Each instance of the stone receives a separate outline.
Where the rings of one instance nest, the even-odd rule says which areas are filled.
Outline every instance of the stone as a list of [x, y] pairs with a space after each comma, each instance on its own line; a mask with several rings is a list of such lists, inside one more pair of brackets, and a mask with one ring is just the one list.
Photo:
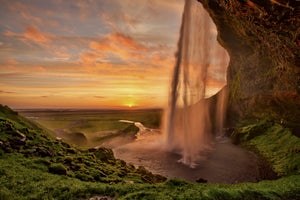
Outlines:
[[284, 4], [277, 4], [273, 1], [265, 0], [253, 0], [249, 1], [229, 0], [217, 0], [213, 1], [207, 0], [199, 0], [209, 13], [216, 25], [218, 30], [218, 42], [228, 51], [231, 60], [227, 72], [227, 78], [229, 91], [228, 108], [228, 126], [234, 125], [239, 121], [244, 119], [263, 118], [271, 118], [279, 122], [282, 120], [300, 123], [300, 59], [299, 32], [300, 22], [298, 17], [298, 13], [297, 1], [289, 1], [287, 6]]
[[198, 183], [207, 183], [208, 181], [207, 180], [202, 178], [199, 178], [195, 181]]

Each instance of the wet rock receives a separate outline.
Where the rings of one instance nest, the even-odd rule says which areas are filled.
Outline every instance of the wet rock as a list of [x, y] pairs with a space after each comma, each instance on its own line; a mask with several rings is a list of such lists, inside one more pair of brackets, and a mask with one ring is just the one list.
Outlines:
[[68, 153], [75, 154], [76, 152], [77, 151], [73, 148], [68, 148], [67, 151]]
[[54, 151], [50, 150], [47, 149], [42, 147], [38, 147], [37, 149], [36, 147], [35, 153], [37, 156], [44, 157], [53, 157], [55, 155]]
[[144, 167], [143, 166], [139, 166], [136, 171], [141, 175], [141, 179], [144, 181], [148, 183], [156, 183], [163, 182], [167, 180], [166, 177], [159, 175], [153, 174]]
[[7, 146], [9, 146], [13, 149], [18, 150], [22, 149], [23, 146], [26, 145], [26, 141], [24, 139], [20, 138], [13, 138], [15, 139], [10, 139], [9, 141], [9, 145]]
[[71, 164], [73, 162], [73, 158], [71, 157], [65, 157], [64, 162], [66, 164]]
[[199, 178], [195, 181], [198, 183], [207, 183], [208, 181], [207, 180], [202, 178]]
[[[79, 146], [86, 145], [87, 143], [87, 139], [84, 133], [78, 132], [70, 132], [70, 133], [64, 130], [60, 130], [60, 133], [61, 137], [57, 138], [57, 140], [61, 140], [61, 138], [62, 138], [69, 143], [74, 144]], [[70, 148], [70, 146], [65, 146], [68, 148]]]
[[72, 164], [71, 166], [70, 164], [70, 169], [73, 171], [79, 171], [82, 167], [80, 165]]
[[97, 151], [99, 147], [92, 147], [94, 148], [90, 148], [89, 147], [88, 152], [96, 152]]
[[288, 6], [284, 6], [280, 3], [273, 3], [279, 1], [260, 1], [218, 0], [214, 1], [206, 0], [197, 0], [202, 3], [213, 19], [218, 29], [218, 40], [223, 47], [227, 49], [230, 56], [230, 63], [227, 70], [227, 83], [229, 90], [228, 105], [228, 121], [232, 126], [241, 119], [248, 119], [269, 117], [278, 120], [285, 119], [283, 120], [300, 122], [300, 90], [299, 45], [299, 17], [298, 1], [286, 1]]

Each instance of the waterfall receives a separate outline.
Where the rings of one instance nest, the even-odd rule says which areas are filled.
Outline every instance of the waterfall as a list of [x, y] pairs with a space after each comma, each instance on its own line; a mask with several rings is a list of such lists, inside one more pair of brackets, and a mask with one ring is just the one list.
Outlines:
[[[208, 81], [215, 75], [208, 70], [211, 68], [215, 71], [226, 68], [228, 64], [229, 60], [227, 53], [218, 43], [216, 39], [216, 28], [209, 16], [200, 3], [195, 0], [186, 0], [183, 13], [175, 65], [172, 79], [169, 103], [169, 107], [167, 125], [167, 144], [169, 149], [182, 155], [180, 162], [194, 168], [201, 157], [201, 152], [211, 148], [211, 145], [214, 139], [212, 132], [212, 127], [210, 107], [209, 102], [206, 98], [208, 93], [207, 88]], [[226, 94], [218, 95], [223, 98], [217, 100], [216, 112], [218, 116], [214, 124], [217, 124], [215, 129], [220, 133], [224, 122], [224, 114]]]

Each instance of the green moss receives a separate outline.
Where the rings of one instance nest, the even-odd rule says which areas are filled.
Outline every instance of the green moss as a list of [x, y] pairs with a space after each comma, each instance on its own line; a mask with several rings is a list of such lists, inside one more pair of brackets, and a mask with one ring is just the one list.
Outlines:
[[271, 165], [274, 171], [280, 176], [285, 176], [293, 174], [300, 174], [300, 139], [292, 134], [290, 129], [284, 127], [280, 124], [273, 122], [269, 120], [261, 120], [256, 122], [249, 125], [240, 127], [236, 129], [232, 135], [232, 139], [234, 143], [241, 143], [247, 146], [254, 147]]
[[50, 165], [49, 168], [49, 172], [54, 174], [67, 175], [67, 169], [63, 164], [59, 163], [54, 163]]
[[[239, 129], [241, 133], [240, 137], [245, 137], [244, 142], [257, 146], [261, 152], [265, 152], [266, 157], [275, 159], [272, 162], [277, 170], [285, 175], [296, 174], [273, 181], [262, 181], [258, 183], [246, 183], [229, 185], [223, 184], [199, 184], [189, 183], [178, 179], [174, 179], [163, 182], [163, 177], [154, 175], [142, 167], [137, 168], [117, 159], [111, 160], [111, 151], [106, 149], [96, 150], [82, 150], [51, 138], [40, 129], [29, 128], [25, 135], [27, 140], [22, 149], [15, 149], [11, 146], [13, 151], [9, 153], [4, 151], [0, 157], [0, 199], [71, 199], [88, 199], [94, 196], [106, 196], [118, 199], [220, 199], [224, 200], [230, 199], [300, 199], [300, 191], [299, 158], [299, 139], [292, 137], [288, 129], [268, 120], [249, 126], [244, 125]], [[41, 152], [53, 150], [53, 156], [42, 156]], [[259, 134], [252, 137], [255, 132], [266, 130], [267, 134]], [[13, 116], [8, 119], [14, 125]], [[12, 125], [13, 130], [21, 130], [16, 127]], [[1, 129], [1, 135], [7, 133]]]
[[233, 105], [238, 102], [238, 101], [241, 97], [241, 90], [240, 92], [241, 88], [240, 84], [241, 69], [239, 69], [239, 70], [234, 76], [231, 80], [229, 84], [229, 104], [232, 105]]
[[113, 133], [103, 136], [99, 138], [97, 138], [97, 142], [104, 142], [108, 140], [110, 140], [117, 137], [124, 136], [128, 136], [132, 138], [133, 139], [134, 139], [136, 134], [139, 130], [139, 128], [138, 128], [133, 124], [128, 125], [123, 129], [117, 132], [118, 133]]
[[248, 141], [257, 136], [265, 133], [266, 130], [273, 125], [273, 122], [269, 120], [265, 119], [263, 119], [250, 124], [250, 125], [241, 126], [234, 131], [231, 136], [232, 142], [235, 144], [237, 144]]
[[276, 124], [269, 128], [265, 134], [254, 138], [254, 139], [249, 141], [249, 145], [255, 145], [259, 152], [266, 158], [270, 161], [272, 166], [273, 166], [274, 170], [278, 175], [283, 176], [294, 174], [300, 174], [300, 140], [297, 136], [292, 135], [289, 129], [285, 128], [278, 124]]
[[[192, 184], [181, 180], [175, 179], [159, 184], [143, 184], [128, 182], [121, 182], [118, 179], [107, 178], [105, 182], [89, 182], [91, 176], [87, 174], [82, 174], [81, 180], [64, 176], [48, 173], [48, 172], [37, 168], [33, 168], [27, 164], [29, 161], [33, 162], [36, 158], [26, 158], [20, 154], [13, 153], [0, 158], [0, 170], [1, 174], [0, 181], [0, 196], [4, 199], [87, 199], [95, 195], [102, 196], [118, 197], [116, 199], [212, 199], [229, 199], [290, 199], [295, 199], [299, 198], [300, 190], [300, 175], [296, 175], [282, 178], [274, 181], [264, 181], [257, 183], [247, 183], [230, 185], [222, 184]], [[36, 161], [33, 163], [40, 163]]]
[[[153, 183], [158, 182], [162, 182], [164, 179], [147, 171], [147, 180], [143, 177], [141, 172], [123, 162], [119, 161], [116, 163], [112, 150], [103, 148], [83, 150], [68, 144], [60, 140], [56, 140], [40, 127], [28, 120], [21, 117], [5, 107], [1, 107], [0, 114], [2, 116], [0, 130], [1, 131], [0, 138], [1, 143], [0, 147], [2, 155], [6, 153], [18, 153], [31, 158], [38, 158], [39, 162], [35, 166], [31, 165], [31, 167], [36, 168], [40, 165], [43, 169], [47, 168], [50, 173], [68, 176], [71, 177], [75, 177], [84, 181], [123, 182], [122, 177], [125, 177], [129, 173], [139, 182], [149, 182], [149, 180]], [[127, 132], [134, 130], [129, 128]]]

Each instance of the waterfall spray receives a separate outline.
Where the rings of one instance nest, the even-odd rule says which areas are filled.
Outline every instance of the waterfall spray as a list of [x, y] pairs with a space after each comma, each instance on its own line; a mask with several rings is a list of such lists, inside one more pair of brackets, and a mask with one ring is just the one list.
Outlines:
[[[171, 86], [169, 105], [169, 110], [167, 130], [168, 135], [167, 140], [168, 146], [171, 151], [179, 152], [182, 156], [181, 162], [195, 168], [197, 160], [201, 159], [201, 152], [210, 149], [213, 139], [211, 119], [211, 115], [208, 101], [205, 99], [207, 94], [207, 82], [209, 74], [208, 69], [212, 66], [215, 68], [219, 66], [226, 67], [229, 59], [226, 51], [217, 43], [215, 31], [215, 26], [209, 16], [200, 3], [195, 0], [186, 0], [183, 14], [177, 53], [176, 54], [176, 61]], [[224, 122], [224, 100], [218, 100], [217, 113], [218, 116], [216, 122], [220, 127]], [[222, 131], [219, 126], [218, 131]], [[224, 97], [227, 95], [219, 95]]]

